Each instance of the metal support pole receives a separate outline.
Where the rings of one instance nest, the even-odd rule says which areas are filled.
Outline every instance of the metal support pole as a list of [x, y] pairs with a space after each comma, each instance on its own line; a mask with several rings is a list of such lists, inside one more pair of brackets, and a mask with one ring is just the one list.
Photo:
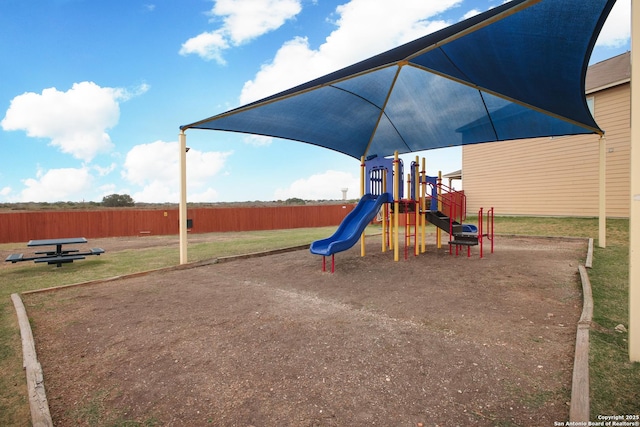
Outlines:
[[632, 46], [631, 56], [632, 60], [631, 69], [631, 144], [630, 165], [631, 169], [630, 182], [630, 205], [629, 232], [630, 236], [629, 249], [629, 355], [631, 362], [640, 361], [640, 9], [637, 2], [632, 2], [632, 22], [631, 26]]
[[606, 140], [604, 136], [601, 136], [599, 143], [599, 231], [598, 246], [602, 248], [606, 248], [606, 173]]
[[188, 262], [187, 251], [187, 202], [186, 169], [186, 155], [187, 151], [186, 144], [186, 135], [183, 129], [179, 134], [180, 178], [180, 192], [179, 215], [179, 235], [180, 257], [180, 264], [185, 264]]

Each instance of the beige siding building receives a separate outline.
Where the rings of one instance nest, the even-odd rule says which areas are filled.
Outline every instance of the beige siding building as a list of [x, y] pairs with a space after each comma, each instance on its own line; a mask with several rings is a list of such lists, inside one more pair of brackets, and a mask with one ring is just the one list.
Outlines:
[[[486, 208], [493, 206], [498, 215], [598, 216], [599, 135], [582, 135], [499, 142], [464, 146], [462, 150], [462, 185], [466, 195], [468, 212], [472, 214], [482, 206]], [[626, 53], [589, 67], [586, 80], [586, 91], [589, 105], [599, 126], [605, 131], [606, 147], [607, 217], [629, 217], [630, 143], [630, 54]]]

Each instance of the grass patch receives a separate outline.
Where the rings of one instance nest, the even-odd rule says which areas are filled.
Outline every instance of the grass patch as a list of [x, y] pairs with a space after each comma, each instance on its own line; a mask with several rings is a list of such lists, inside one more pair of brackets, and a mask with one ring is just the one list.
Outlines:
[[[589, 272], [594, 294], [594, 322], [598, 325], [591, 333], [590, 362], [592, 420], [599, 414], [640, 414], [640, 363], [629, 363], [628, 358], [628, 334], [613, 331], [616, 325], [623, 324], [628, 330], [628, 279], [629, 221], [624, 219], [608, 219], [607, 224], [607, 249], [595, 248], [593, 268]], [[58, 268], [30, 263], [17, 264], [0, 271], [0, 381], [0, 426], [31, 426], [23, 369], [20, 336], [10, 294], [110, 277], [176, 265], [179, 263], [177, 236], [175, 245], [115, 252]], [[336, 227], [246, 232], [216, 233], [215, 242], [198, 242], [198, 235], [191, 235], [188, 249], [190, 262], [225, 256], [244, 254], [306, 244], [332, 234]], [[598, 219], [589, 218], [495, 217], [496, 233], [540, 236], [598, 237]], [[150, 426], [156, 424], [153, 418], [141, 422], [128, 420], [120, 414], [110, 414], [102, 419], [108, 426]], [[100, 414], [99, 396], [87, 404], [81, 418], [88, 419]], [[533, 395], [531, 405], [543, 404], [546, 395]], [[380, 233], [380, 227], [372, 227], [367, 233]], [[476, 218], [470, 217], [466, 222], [475, 224]], [[501, 422], [496, 425], [510, 425], [508, 421]]]
[[86, 402], [78, 408], [70, 411], [71, 418], [78, 424], [82, 424], [92, 426], [119, 427], [153, 427], [159, 425], [157, 419], [150, 417], [142, 421], [132, 420], [117, 414], [112, 414], [107, 410], [105, 402], [110, 398], [110, 393], [106, 391], [101, 391], [92, 397]]
[[[593, 267], [589, 272], [594, 302], [594, 326], [590, 333], [590, 401], [591, 419], [596, 421], [599, 414], [640, 414], [640, 363], [630, 363], [628, 352], [628, 333], [615, 331], [615, 327], [620, 324], [629, 329], [628, 273], [629, 267], [629, 221], [625, 219], [607, 219], [607, 248], [595, 247]], [[598, 220], [594, 218], [548, 218], [496, 217], [495, 227], [498, 232], [504, 234], [592, 237], [597, 241], [598, 231]]]
[[[538, 236], [575, 237], [581, 237], [598, 239], [598, 222], [597, 218], [574, 218], [552, 217], [495, 217], [495, 228], [497, 233], [504, 234], [512, 234]], [[607, 219], [607, 237], [608, 243], [628, 244], [628, 220], [624, 219]], [[475, 221], [475, 218], [470, 218], [471, 222]]]
[[628, 353], [628, 333], [615, 331], [616, 325], [624, 325], [627, 330], [629, 326], [628, 274], [629, 262], [629, 247], [627, 242], [615, 241], [605, 249], [595, 247], [593, 268], [589, 273], [594, 299], [594, 324], [590, 334], [590, 382], [591, 415], [593, 420], [600, 414], [640, 414], [640, 363], [630, 363]]

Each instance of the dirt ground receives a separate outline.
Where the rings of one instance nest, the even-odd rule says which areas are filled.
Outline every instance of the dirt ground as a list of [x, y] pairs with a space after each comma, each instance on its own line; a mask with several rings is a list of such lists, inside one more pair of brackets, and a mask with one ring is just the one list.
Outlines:
[[[581, 308], [577, 263], [587, 254], [585, 240], [497, 237], [495, 254], [454, 257], [429, 245], [427, 253], [394, 263], [392, 252], [381, 253], [379, 239], [369, 238], [367, 257], [360, 257], [359, 247], [336, 255], [336, 273], [321, 273], [321, 259], [305, 250], [214, 264], [23, 297], [33, 326], [38, 356], [43, 367], [50, 408], [56, 426], [97, 425], [124, 425], [127, 419], [146, 425], [177, 426], [552, 426], [555, 421], [568, 421], [568, 416], [576, 326]], [[154, 239], [94, 239], [107, 253], [150, 242]]]

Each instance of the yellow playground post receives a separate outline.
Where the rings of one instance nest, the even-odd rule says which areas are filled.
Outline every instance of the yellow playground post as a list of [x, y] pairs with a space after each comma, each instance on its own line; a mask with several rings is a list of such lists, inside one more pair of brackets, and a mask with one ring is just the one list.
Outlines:
[[394, 191], [393, 195], [394, 201], [393, 226], [393, 235], [394, 257], [394, 261], [399, 261], [399, 243], [398, 245], [399, 237], [399, 219], [398, 221], [399, 213], [399, 201], [400, 187], [399, 164], [399, 156], [398, 151], [394, 151], [394, 161], [393, 165], [394, 173], [393, 177], [394, 183]]
[[[382, 252], [386, 252], [387, 248], [387, 231], [388, 233], [387, 226], [388, 228], [387, 219], [387, 208], [385, 203], [381, 208], [382, 216]], [[383, 172], [382, 177], [382, 192], [383, 194], [387, 192], [387, 174]]]

